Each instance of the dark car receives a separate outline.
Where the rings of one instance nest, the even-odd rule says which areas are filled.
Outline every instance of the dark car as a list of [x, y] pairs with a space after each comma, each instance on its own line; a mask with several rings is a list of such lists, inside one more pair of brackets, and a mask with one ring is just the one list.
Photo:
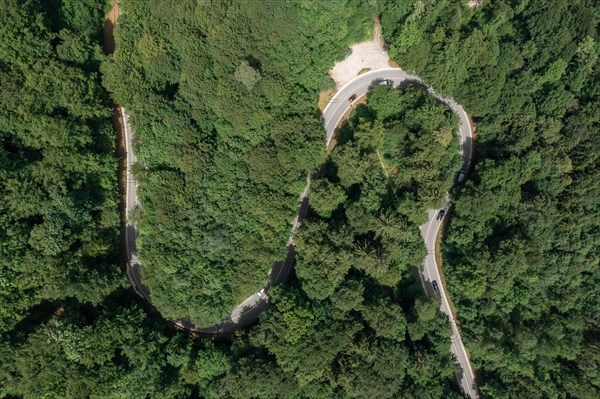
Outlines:
[[446, 211], [443, 209], [441, 210], [440, 210], [437, 216], [437, 220], [439, 221], [442, 220], [445, 215]]
[[438, 284], [436, 280], [433, 280], [432, 282], [432, 286], [434, 290], [434, 291], [438, 291], [439, 289]]
[[352, 94], [349, 99], [350, 102], [352, 102], [357, 99], [357, 94]]

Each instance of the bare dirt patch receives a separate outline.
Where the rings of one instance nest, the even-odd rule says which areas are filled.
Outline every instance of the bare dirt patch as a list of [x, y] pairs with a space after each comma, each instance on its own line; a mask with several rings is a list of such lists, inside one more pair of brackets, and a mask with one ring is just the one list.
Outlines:
[[[110, 102], [113, 112], [111, 118], [112, 124], [116, 134], [116, 146], [115, 151], [118, 162], [118, 173], [120, 202], [121, 224], [121, 228], [123, 232], [126, 227], [126, 207], [125, 209], [126, 183], [127, 176], [126, 169], [126, 153], [125, 144], [124, 121], [119, 107], [111, 98]], [[110, 0], [111, 8], [105, 17], [103, 34], [104, 38], [104, 52], [108, 55], [114, 53], [116, 46], [115, 44], [114, 31], [120, 12], [120, 4], [119, 0]], [[125, 240], [126, 235], [122, 232], [121, 237], [121, 246], [120, 250], [122, 258], [127, 259], [126, 245]]]
[[111, 8], [105, 18], [104, 25], [104, 49], [105, 53], [110, 54], [115, 51], [114, 28], [116, 25], [117, 21], [120, 11], [120, 5], [119, 0], [110, 0]]
[[321, 92], [319, 95], [318, 107], [321, 112], [323, 112], [325, 108], [331, 99], [332, 99], [336, 92], [336, 89], [329, 89]]
[[336, 63], [328, 73], [335, 82], [338, 88], [342, 86], [349, 81], [360, 74], [361, 71], [372, 70], [389, 67], [389, 55], [385, 49], [381, 33], [381, 26], [377, 17], [375, 20], [375, 29], [374, 39], [359, 43], [351, 46], [351, 54], [345, 59]]
[[396, 68], [400, 68], [400, 66], [394, 61], [390, 59], [388, 62], [389, 67]]
[[484, 0], [472, 0], [467, 3], [467, 7], [471, 8], [475, 8], [482, 5], [483, 1]]

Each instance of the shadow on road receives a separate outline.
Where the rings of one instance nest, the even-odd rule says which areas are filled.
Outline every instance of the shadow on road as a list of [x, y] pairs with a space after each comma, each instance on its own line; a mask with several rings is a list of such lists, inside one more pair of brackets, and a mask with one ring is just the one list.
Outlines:
[[289, 244], [287, 248], [287, 253], [285, 259], [274, 263], [269, 276], [272, 283], [282, 283], [286, 282], [289, 276], [294, 261], [295, 255], [295, 248], [293, 244]]
[[268, 307], [268, 299], [266, 295], [252, 305], [245, 305], [240, 308], [236, 308], [239, 312], [239, 316], [235, 318], [228, 317], [219, 324], [211, 327], [203, 328], [199, 328], [188, 318], [182, 318], [175, 321], [169, 321], [176, 329], [189, 331], [202, 338], [212, 338], [216, 336], [225, 336], [234, 332], [240, 328], [249, 326], [257, 322], [260, 313]]
[[463, 164], [461, 170], [467, 174], [470, 170], [475, 162], [474, 157], [474, 147], [475, 143], [472, 137], [467, 137], [461, 145], [461, 154], [467, 154], [467, 156], [463, 156]]
[[[249, 298], [250, 304], [234, 308], [234, 313], [215, 326], [204, 328], [197, 327], [189, 318], [183, 318], [176, 320], [166, 320], [168, 324], [176, 329], [189, 331], [200, 337], [213, 337], [217, 335], [227, 335], [240, 328], [249, 326], [255, 323], [260, 315], [268, 306], [268, 296], [266, 292], [261, 296], [255, 294]], [[144, 299], [151, 307], [152, 312], [160, 314], [157, 309], [153, 307], [149, 290], [142, 282], [141, 265], [137, 255], [136, 241], [138, 233], [133, 225], [126, 224], [126, 238], [128, 247], [127, 274], [131, 284], [136, 294]], [[288, 247], [285, 259], [274, 263], [270, 273], [271, 281], [266, 288], [272, 283], [284, 283], [289, 277], [295, 257], [295, 246], [291, 243]], [[308, 207], [307, 202], [304, 206], [306, 210], [302, 212], [302, 204], [300, 215], [302, 216], [306, 214]]]

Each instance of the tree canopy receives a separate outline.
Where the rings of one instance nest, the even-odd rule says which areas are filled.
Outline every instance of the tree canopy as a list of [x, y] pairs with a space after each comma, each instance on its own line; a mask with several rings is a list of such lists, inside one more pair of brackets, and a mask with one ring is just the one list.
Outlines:
[[83, 302], [98, 304], [106, 295], [127, 284], [117, 265], [119, 226], [117, 175], [117, 163], [114, 156], [115, 140], [109, 117], [111, 112], [101, 85], [98, 67], [103, 58], [100, 44], [101, 24], [83, 27], [82, 19], [90, 18], [98, 22], [104, 8], [90, 5], [80, 12], [68, 1], [57, 9], [41, 2], [7, 0], [0, 11], [0, 78], [2, 90], [0, 99], [0, 225], [0, 333], [9, 330], [26, 317], [29, 309], [41, 303], [74, 297]]
[[[0, 398], [332, 398], [463, 398], [454, 375], [459, 370], [449, 351], [451, 329], [436, 300], [427, 299], [411, 268], [419, 264], [425, 251], [417, 229], [428, 207], [440, 206], [448, 189], [455, 204], [442, 249], [444, 275], [483, 398], [595, 398], [600, 396], [598, 205], [600, 170], [598, 39], [598, 4], [589, 0], [493, 0], [471, 9], [461, 1], [393, 1], [277, 2], [122, 0], [116, 54], [107, 58], [101, 53], [103, 19], [109, 5], [93, 0], [4, 0], [0, 14]], [[142, 204], [140, 248], [147, 281], [160, 311], [168, 317], [192, 316], [197, 323], [211, 324], [261, 285], [272, 262], [281, 258], [307, 173], [328, 159], [309, 195], [309, 213], [296, 238], [296, 272], [288, 283], [270, 287], [269, 306], [255, 326], [217, 340], [202, 340], [179, 332], [136, 297], [119, 267], [119, 175], [110, 98], [131, 110], [140, 165], [136, 166]], [[455, 116], [416, 85], [395, 91], [380, 86], [354, 111], [331, 154], [324, 154], [324, 131], [317, 114], [318, 92], [327, 85], [326, 71], [346, 54], [347, 45], [365, 38], [377, 13], [393, 59], [406, 70], [417, 74], [444, 96], [455, 98], [472, 116], [477, 128], [474, 164], [463, 184], [451, 187], [458, 166]]]
[[190, 317], [198, 326], [211, 326], [221, 321], [235, 306], [262, 287], [273, 263], [284, 258], [292, 221], [297, 213], [297, 199], [304, 188], [306, 177], [324, 160], [324, 129], [315, 114], [315, 102], [324, 77], [335, 59], [342, 58], [348, 44], [365, 36], [374, 11], [373, 6], [359, 1], [315, 2], [270, 2], [268, 7], [260, 2], [199, 2], [195, 0], [172, 2], [137, 0], [121, 2], [123, 12], [116, 32], [117, 52], [103, 65], [104, 83], [118, 103], [130, 112], [135, 138], [134, 148], [143, 171], [138, 192], [141, 204], [139, 256], [143, 266], [143, 281], [149, 287], [153, 303], [166, 318]]
[[481, 7], [467, 9], [459, 2], [443, 1], [432, 4], [419, 1], [405, 3], [385, 2], [382, 8], [382, 26], [391, 54], [404, 68], [421, 76], [439, 92], [453, 97], [472, 114], [477, 124], [476, 163], [468, 179], [451, 193], [456, 203], [443, 248], [444, 269], [451, 296], [457, 307], [464, 341], [481, 379], [481, 392], [484, 397], [589, 398], [599, 396], [596, 341], [599, 333], [597, 284], [600, 278], [598, 263], [598, 183], [599, 179], [598, 90], [598, 4], [590, 1], [501, 1], [484, 1]]

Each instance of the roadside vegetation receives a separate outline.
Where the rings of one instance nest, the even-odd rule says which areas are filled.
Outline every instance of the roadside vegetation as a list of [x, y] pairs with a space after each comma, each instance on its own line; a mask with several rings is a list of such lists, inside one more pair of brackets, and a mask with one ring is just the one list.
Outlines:
[[[443, 246], [444, 271], [466, 345], [477, 370], [482, 398], [597, 398], [600, 394], [600, 274], [598, 249], [600, 158], [597, 5], [591, 1], [487, 1], [472, 10], [459, 1], [271, 2], [121, 0], [123, 14], [117, 32], [117, 54], [107, 61], [101, 51], [104, 4], [95, 0], [4, 0], [0, 14], [0, 397], [273, 399], [288, 398], [462, 398], [454, 376], [458, 368], [448, 351], [451, 331], [436, 302], [426, 299], [410, 268], [419, 264], [425, 250], [417, 230], [428, 207], [440, 207], [449, 188], [455, 204]], [[131, 111], [140, 160], [141, 254], [157, 307], [169, 317], [190, 316], [208, 325], [260, 286], [272, 261], [281, 259], [305, 176], [327, 157], [325, 172], [311, 187], [308, 218], [297, 236], [296, 277], [269, 290], [270, 305], [256, 325], [225, 340], [196, 340], [168, 328], [163, 319], [144, 312], [119, 265], [119, 213], [114, 132], [110, 124], [110, 95]], [[416, 86], [399, 91], [378, 86], [352, 115], [330, 155], [324, 154], [324, 133], [316, 112], [319, 89], [327, 88], [326, 70], [345, 54], [346, 44], [365, 38], [373, 13], [379, 13], [391, 56], [406, 70], [418, 74], [440, 94], [453, 97], [474, 116], [478, 129], [475, 164], [462, 185], [451, 187], [458, 166], [455, 116]]]
[[314, 181], [309, 194], [309, 203], [312, 210], [297, 238], [296, 272], [307, 295], [316, 300], [323, 300], [333, 293], [352, 267], [384, 286], [394, 287], [413, 268], [421, 263], [426, 253], [418, 227], [427, 221], [427, 208], [440, 208], [445, 202], [445, 193], [452, 187], [454, 172], [460, 168], [458, 120], [444, 104], [439, 104], [420, 87], [410, 86], [401, 90], [378, 85], [369, 93], [366, 105], [360, 105], [353, 113], [348, 124], [342, 129], [338, 142], [325, 166], [324, 176]]
[[[258, 325], [249, 333], [243, 356], [236, 361], [247, 363], [247, 368], [235, 371], [225, 378], [226, 397], [241, 398], [253, 396], [248, 388], [247, 372], [263, 362], [255, 360], [257, 351], [267, 349], [276, 361], [270, 367], [278, 371], [289, 387], [285, 395], [269, 386], [262, 387], [259, 391], [272, 391], [274, 395], [265, 397], [353, 398], [374, 397], [378, 398], [411, 397], [462, 397], [454, 377], [458, 369], [449, 351], [451, 330], [446, 318], [439, 313], [439, 301], [426, 299], [415, 273], [427, 252], [417, 226], [427, 220], [426, 204], [430, 202], [440, 206], [445, 202], [444, 195], [432, 195], [427, 186], [436, 184], [442, 190], [451, 187], [453, 172], [461, 166], [457, 141], [458, 122], [450, 110], [417, 86], [400, 90], [377, 86], [369, 95], [366, 103], [355, 110], [324, 168], [323, 176], [313, 182], [309, 196], [310, 211], [296, 239], [296, 267], [297, 279], [270, 292], [271, 304]], [[408, 162], [414, 167], [410, 173], [400, 172]]]
[[119, 267], [119, 213], [114, 131], [110, 119], [111, 112], [98, 69], [104, 58], [101, 45], [104, 4], [95, 0], [51, 1], [4, 0], [0, 9], [0, 376], [0, 398], [122, 398], [126, 391], [133, 397], [180, 397], [181, 392], [190, 392], [180, 385], [173, 388], [170, 381], [178, 380], [173, 367], [165, 364], [165, 355], [169, 350], [161, 325], [149, 319], [123, 290], [129, 283]]
[[481, 377], [481, 392], [485, 397], [572, 398], [591, 398], [600, 396], [598, 338], [600, 334], [600, 276], [598, 183], [600, 179], [599, 90], [598, 3], [590, 1], [494, 1], [472, 10], [466, 9], [461, 2], [441, 1], [434, 6], [423, 2], [384, 2], [381, 18], [385, 40], [390, 44], [390, 53], [405, 70], [418, 74], [441, 94], [454, 97], [476, 120], [478, 131], [475, 166], [469, 178], [452, 193], [456, 203], [443, 247], [444, 271], [452, 299], [458, 310], [464, 342]]
[[[414, 259], [405, 259], [400, 266], [392, 265], [389, 272], [370, 277], [368, 268], [356, 268], [343, 279], [324, 300], [315, 300], [313, 295], [307, 296], [308, 279], [300, 278], [270, 291], [272, 306], [262, 318], [261, 325], [237, 336], [232, 344], [214, 344], [208, 341], [194, 343], [185, 335], [166, 330], [164, 323], [143, 313], [117, 266], [118, 225], [116, 195], [116, 161], [114, 157], [114, 133], [110, 130], [107, 98], [99, 85], [96, 60], [82, 62], [91, 65], [90, 69], [68, 63], [72, 70], [84, 76], [93, 88], [94, 117], [71, 120], [70, 110], [50, 110], [46, 114], [59, 125], [69, 123], [69, 135], [51, 129], [44, 131], [50, 141], [64, 136], [76, 138], [85, 155], [102, 143], [100, 154], [109, 167], [87, 187], [95, 196], [77, 204], [88, 206], [103, 198], [96, 206], [103, 210], [84, 218], [80, 228], [87, 232], [81, 239], [82, 246], [100, 230], [92, 221], [108, 212], [111, 235], [107, 240], [108, 250], [85, 265], [94, 266], [108, 264], [102, 273], [91, 270], [84, 280], [68, 281], [51, 295], [47, 293], [53, 287], [48, 280], [41, 280], [39, 297], [31, 286], [17, 286], [5, 296], [6, 300], [27, 299], [19, 308], [5, 306], [0, 349], [0, 396], [35, 398], [51, 396], [62, 397], [129, 397], [179, 398], [184, 397], [226, 398], [345, 397], [393, 397], [397, 392], [459, 398], [458, 388], [453, 378], [456, 366], [447, 350], [449, 327], [437, 312], [439, 304], [422, 298], [419, 283], [408, 272], [408, 266], [424, 251], [416, 233], [412, 234], [415, 247]], [[12, 3], [2, 10], [4, 37], [9, 37], [8, 28], [15, 27], [15, 36], [36, 25], [40, 30], [35, 38], [48, 57], [33, 60], [46, 66], [61, 62], [58, 54], [61, 41], [55, 39], [56, 10], [48, 11], [40, 1], [23, 4]], [[54, 276], [74, 278], [67, 266], [71, 257], [77, 260], [76, 244], [51, 256], [35, 248], [39, 244], [33, 240], [28, 244], [37, 252], [20, 257], [18, 250], [4, 255], [2, 272], [3, 282], [26, 282], [27, 274], [12, 276], [6, 262], [22, 267], [37, 280]], [[18, 128], [4, 129], [4, 160], [11, 163], [11, 157], [30, 155], [29, 166], [22, 160], [25, 170], [46, 159], [56, 146], [44, 146], [45, 140], [30, 140], [32, 149], [20, 149], [18, 140], [7, 135]], [[355, 184], [374, 184], [386, 205], [391, 197], [384, 171], [378, 161], [371, 166], [380, 178], [372, 181], [359, 177]], [[84, 7], [81, 3], [73, 18], [100, 23], [102, 12], [91, 3]], [[23, 230], [47, 219], [42, 215], [23, 221], [13, 218], [20, 214], [12, 208], [2, 214]], [[28, 72], [17, 69], [17, 65], [28, 65], [11, 53], [16, 60], [2, 59], [2, 66], [10, 65], [16, 83], [25, 80]], [[41, 110], [20, 106], [2, 115], [4, 124], [16, 119], [15, 112], [28, 112], [28, 118]], [[314, 215], [323, 224], [328, 224], [326, 197], [319, 208], [316, 195], [311, 203], [324, 216]], [[100, 35], [98, 29], [88, 38], [101, 62]], [[69, 147], [60, 159], [78, 161], [77, 147]], [[75, 86], [64, 73], [51, 76], [56, 84]], [[374, 123], [375, 117], [353, 119], [351, 130], [363, 123]], [[106, 141], [100, 140], [92, 128], [97, 125], [105, 127]], [[37, 276], [26, 261], [45, 266]], [[66, 1], [58, 12], [61, 18], [72, 10]], [[319, 124], [318, 145], [323, 148], [323, 130]], [[82, 218], [87, 208], [75, 208], [75, 215]], [[337, 182], [330, 181], [346, 198], [345, 189]], [[2, 173], [13, 173], [13, 165], [6, 163]], [[363, 144], [370, 141], [368, 129], [364, 128]], [[77, 129], [86, 129], [87, 135], [72, 136]], [[369, 202], [373, 212], [378, 200], [373, 198]], [[364, 148], [364, 158], [372, 160], [367, 153], [372, 150]], [[15, 239], [29, 238], [21, 232]], [[34, 126], [21, 121], [22, 128]], [[20, 207], [35, 205], [24, 201]], [[322, 182], [314, 185], [316, 194]], [[392, 94], [381, 92], [382, 99]], [[19, 99], [17, 90], [11, 99]], [[57, 176], [71, 176], [64, 171]], [[66, 207], [64, 200], [56, 203]]]
[[211, 326], [221, 321], [234, 307], [263, 286], [272, 263], [284, 258], [298, 199], [308, 176], [325, 158], [324, 135], [315, 104], [322, 86], [328, 85], [327, 71], [336, 59], [343, 58], [347, 46], [371, 33], [374, 8], [356, 1], [321, 3], [267, 2], [199, 2], [195, 0], [180, 1], [167, 6], [163, 1], [121, 1], [122, 12], [117, 30], [117, 52], [103, 66], [105, 84], [118, 103], [130, 112], [135, 136], [134, 148], [140, 161], [137, 175], [141, 205], [139, 250], [144, 282], [150, 289], [153, 304], [167, 318], [189, 317], [199, 326]]
[[73, 298], [89, 304], [99, 304], [107, 294], [127, 284], [117, 264], [119, 236], [117, 165], [114, 155], [115, 137], [110, 121], [110, 111], [98, 71], [99, 64], [104, 58], [99, 41], [102, 34], [101, 17], [104, 11], [102, 6], [69, 2], [57, 9], [43, 2], [6, 0], [0, 9], [0, 142], [2, 146], [0, 155], [0, 332], [9, 330], [24, 319], [33, 307], [66, 298]]

